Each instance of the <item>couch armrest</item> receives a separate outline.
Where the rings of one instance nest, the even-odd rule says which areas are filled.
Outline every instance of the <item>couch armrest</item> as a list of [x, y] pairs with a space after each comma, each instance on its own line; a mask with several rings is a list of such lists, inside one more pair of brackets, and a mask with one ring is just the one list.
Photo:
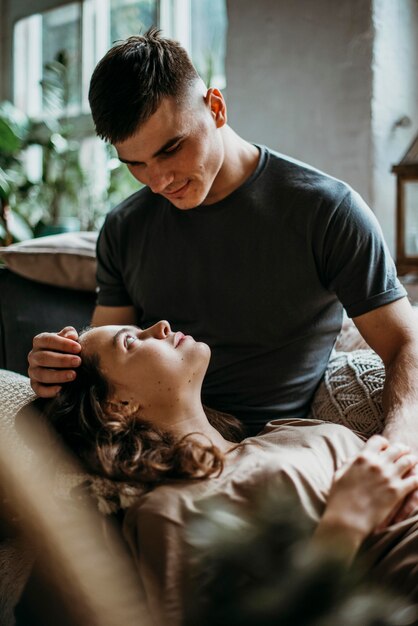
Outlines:
[[89, 323], [95, 303], [95, 296], [94, 292], [79, 291], [51, 286], [26, 279], [3, 267], [0, 270], [0, 368], [7, 369], [23, 374], [27, 374], [27, 354], [31, 348], [33, 336], [43, 331], [59, 331], [63, 326], [72, 325], [79, 329]]

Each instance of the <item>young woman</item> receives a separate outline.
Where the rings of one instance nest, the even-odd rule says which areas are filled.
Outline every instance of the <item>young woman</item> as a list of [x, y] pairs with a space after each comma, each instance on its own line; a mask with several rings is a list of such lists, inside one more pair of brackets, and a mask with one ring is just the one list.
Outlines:
[[233, 418], [205, 410], [201, 402], [201, 386], [210, 358], [209, 346], [179, 332], [173, 332], [168, 322], [162, 321], [149, 328], [107, 326], [90, 329], [80, 335], [82, 364], [74, 381], [65, 385], [59, 397], [49, 402], [45, 413], [67, 444], [94, 471], [117, 480], [135, 482], [144, 486], [144, 493], [125, 515], [124, 533], [136, 560], [149, 604], [158, 624], [181, 624], [184, 569], [182, 530], [187, 514], [196, 510], [199, 500], [221, 492], [244, 509], [253, 505], [263, 487], [287, 485], [297, 496], [305, 513], [316, 525], [314, 542], [333, 541], [349, 563], [361, 546], [367, 553], [376, 576], [402, 585], [405, 591], [418, 597], [417, 565], [418, 533], [418, 515], [399, 524], [389, 525], [391, 517], [407, 495], [418, 487], [418, 477], [409, 473], [418, 461], [403, 444], [391, 444], [381, 436], [372, 437], [366, 444], [356, 435], [344, 427], [314, 420], [278, 420], [269, 423], [260, 435], [239, 442], [239, 425]]

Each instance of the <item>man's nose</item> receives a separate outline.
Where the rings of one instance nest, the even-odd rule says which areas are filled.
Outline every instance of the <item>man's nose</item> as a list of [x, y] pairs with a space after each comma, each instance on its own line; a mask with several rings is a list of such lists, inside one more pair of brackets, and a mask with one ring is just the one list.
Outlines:
[[174, 175], [172, 172], [166, 171], [162, 168], [158, 166], [153, 169], [149, 174], [149, 180], [148, 185], [154, 193], [162, 193], [174, 180]]

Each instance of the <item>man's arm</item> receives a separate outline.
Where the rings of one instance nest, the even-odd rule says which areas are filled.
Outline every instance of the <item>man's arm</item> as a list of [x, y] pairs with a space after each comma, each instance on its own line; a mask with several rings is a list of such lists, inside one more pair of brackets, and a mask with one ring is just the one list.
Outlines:
[[[66, 327], [58, 333], [42, 333], [36, 336], [33, 341], [33, 347], [28, 356], [29, 367], [28, 372], [33, 390], [38, 396], [46, 398], [54, 397], [61, 390], [61, 384], [73, 379], [76, 375], [75, 369], [80, 365], [81, 360], [78, 354], [80, 350], [77, 331], [72, 327]], [[92, 319], [92, 326], [112, 325], [116, 324], [129, 325], [137, 323], [134, 306], [108, 307], [99, 305], [95, 308]]]
[[[386, 375], [383, 393], [383, 407], [385, 418], [385, 428], [383, 435], [391, 441], [400, 441], [410, 446], [414, 454], [418, 454], [418, 319], [406, 297], [353, 319], [361, 334], [374, 351], [380, 356], [385, 365]], [[408, 516], [413, 509], [418, 506], [418, 495], [416, 492], [409, 500], [407, 506], [403, 507], [402, 513], [396, 517], [397, 522]]]

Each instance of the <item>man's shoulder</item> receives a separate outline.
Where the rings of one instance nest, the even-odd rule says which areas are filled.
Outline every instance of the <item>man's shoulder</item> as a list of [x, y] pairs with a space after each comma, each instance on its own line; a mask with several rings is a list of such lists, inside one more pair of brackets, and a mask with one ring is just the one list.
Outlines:
[[280, 184], [283, 190], [298, 192], [303, 194], [321, 196], [322, 198], [332, 200], [341, 200], [346, 196], [355, 193], [349, 184], [307, 163], [285, 154], [279, 152], [267, 147], [260, 146], [260, 148], [265, 150], [266, 157], [266, 164], [265, 171], [268, 178], [276, 183]]

